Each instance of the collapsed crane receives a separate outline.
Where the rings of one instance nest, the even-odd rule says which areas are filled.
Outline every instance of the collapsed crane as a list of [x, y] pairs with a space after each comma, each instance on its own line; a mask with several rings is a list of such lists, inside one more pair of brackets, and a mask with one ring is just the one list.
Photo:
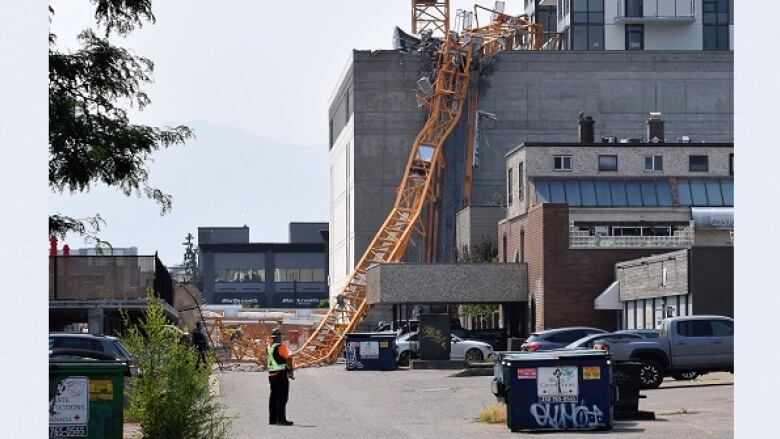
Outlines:
[[[502, 50], [515, 49], [523, 45], [525, 49], [538, 50], [543, 46], [543, 30], [540, 25], [530, 22], [522, 17], [512, 17], [496, 10], [475, 6], [475, 15], [478, 8], [492, 13], [492, 20], [490, 24], [472, 29], [470, 23], [464, 23], [462, 35], [448, 31], [434, 56], [435, 76], [432, 83], [424, 78], [417, 83], [421, 92], [417, 97], [421, 105], [427, 108], [428, 114], [425, 124], [413, 143], [401, 183], [398, 189], [394, 206], [346, 282], [336, 301], [303, 345], [293, 354], [297, 367], [321, 366], [335, 362], [341, 352], [346, 333], [354, 331], [365, 317], [369, 309], [366, 299], [366, 271], [379, 264], [399, 262], [404, 257], [413, 232], [428, 238], [434, 235], [435, 222], [435, 203], [437, 196], [437, 178], [444, 165], [442, 146], [459, 121], [466, 101], [469, 97], [469, 86], [472, 73], [476, 72], [486, 59]], [[426, 239], [427, 255], [432, 255], [431, 242]], [[421, 215], [428, 207], [428, 219], [422, 222]]]

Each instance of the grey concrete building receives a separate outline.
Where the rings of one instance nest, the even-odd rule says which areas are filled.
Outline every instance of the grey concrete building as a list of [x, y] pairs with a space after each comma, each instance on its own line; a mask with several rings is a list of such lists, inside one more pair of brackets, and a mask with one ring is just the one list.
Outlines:
[[506, 208], [502, 206], [470, 206], [457, 213], [456, 218], [456, 247], [459, 255], [467, 253], [476, 245], [478, 245], [485, 241], [491, 242], [493, 245], [497, 245], [498, 240], [497, 235], [497, 223], [506, 216]]
[[[592, 52], [514, 51], [500, 53], [489, 70], [480, 75], [479, 110], [494, 113], [496, 121], [481, 117], [474, 154], [472, 206], [492, 206], [504, 204], [506, 189], [506, 153], [522, 142], [573, 142], [576, 138], [573, 124], [580, 112], [587, 112], [596, 119], [595, 135], [630, 138], [643, 131], [648, 112], [662, 112], [666, 120], [666, 137], [671, 140], [686, 135], [695, 141], [730, 142], [733, 138], [733, 52], [673, 51], [632, 52], [614, 51]], [[335, 295], [389, 212], [413, 141], [424, 121], [424, 111], [416, 106], [415, 83], [425, 69], [425, 60], [420, 54], [408, 54], [397, 51], [354, 51], [332, 96], [329, 113], [330, 139], [330, 294]], [[467, 123], [462, 120], [445, 145], [446, 167], [442, 182], [445, 189], [439, 199], [440, 216], [437, 262], [453, 261], [456, 251], [456, 215], [463, 209], [462, 196]]]
[[328, 268], [327, 253], [328, 223], [290, 223], [288, 243], [265, 243], [249, 242], [249, 227], [202, 227], [198, 229], [198, 240], [200, 287], [208, 303], [225, 304], [239, 304], [256, 307], [271, 308], [294, 308], [317, 307], [322, 299], [327, 299], [327, 278]]

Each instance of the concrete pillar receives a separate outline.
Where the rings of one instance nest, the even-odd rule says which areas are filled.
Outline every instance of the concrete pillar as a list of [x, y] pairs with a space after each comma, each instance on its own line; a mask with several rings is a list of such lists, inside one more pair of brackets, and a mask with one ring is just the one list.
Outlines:
[[104, 309], [99, 307], [93, 308], [88, 308], [88, 330], [90, 334], [103, 334], [104, 330]]

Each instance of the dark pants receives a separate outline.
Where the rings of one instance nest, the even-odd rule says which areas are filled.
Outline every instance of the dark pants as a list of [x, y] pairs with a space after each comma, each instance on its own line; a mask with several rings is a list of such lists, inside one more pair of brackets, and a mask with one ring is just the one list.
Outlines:
[[196, 345], [196, 346], [198, 353], [198, 359], [195, 367], [200, 366], [201, 362], [206, 363], [206, 353], [208, 349], [208, 345]]
[[288, 400], [289, 388], [289, 380], [286, 371], [282, 371], [273, 376], [269, 376], [270, 389], [269, 410], [269, 422], [272, 423], [283, 422], [287, 421], [286, 414], [286, 405]]

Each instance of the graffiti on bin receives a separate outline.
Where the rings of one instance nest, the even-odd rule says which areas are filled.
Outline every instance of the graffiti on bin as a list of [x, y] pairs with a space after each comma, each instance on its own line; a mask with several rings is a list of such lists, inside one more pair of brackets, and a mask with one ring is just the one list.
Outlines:
[[345, 351], [345, 355], [346, 359], [347, 367], [353, 369], [362, 369], [364, 364], [357, 359], [357, 355], [356, 348], [349, 343], [346, 344]]
[[553, 403], [545, 402], [531, 404], [530, 411], [538, 426], [547, 428], [560, 429], [577, 429], [596, 428], [604, 426], [604, 420], [603, 413], [598, 406], [593, 405], [589, 408], [583, 404], [571, 403]]

